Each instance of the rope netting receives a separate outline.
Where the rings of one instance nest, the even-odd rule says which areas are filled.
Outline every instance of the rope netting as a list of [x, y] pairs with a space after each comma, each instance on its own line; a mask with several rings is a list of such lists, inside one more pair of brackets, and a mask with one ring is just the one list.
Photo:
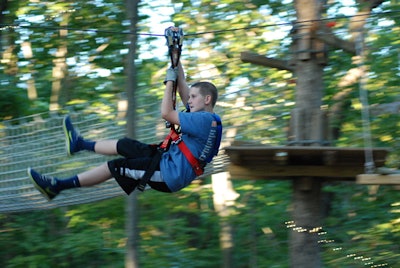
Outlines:
[[[66, 113], [61, 111], [38, 114], [6, 121], [0, 122], [0, 213], [17, 212], [41, 209], [48, 209], [63, 206], [92, 202], [119, 196], [124, 194], [118, 185], [113, 179], [96, 186], [65, 191], [49, 202], [34, 188], [27, 175], [27, 168], [31, 167], [44, 174], [62, 178], [70, 176], [96, 166], [112, 158], [112, 156], [104, 156], [89, 152], [80, 152], [72, 156], [66, 155], [64, 134], [62, 128], [62, 121]], [[216, 111], [221, 115], [224, 124], [223, 141], [219, 155], [207, 166], [203, 178], [213, 174], [226, 171], [228, 158], [224, 151], [224, 146], [228, 146], [233, 139], [246, 139], [242, 135], [251, 129], [252, 134], [259, 137], [259, 141], [263, 142], [262, 137], [268, 137], [267, 143], [272, 137], [261, 133], [265, 131], [271, 134], [278, 129], [281, 129], [279, 136], [284, 136], [283, 131], [284, 127], [278, 128], [273, 124], [265, 123], [272, 120], [267, 115], [259, 110], [254, 113], [243, 109], [235, 104], [234, 98], [230, 102], [221, 102]], [[83, 136], [94, 140], [105, 139], [117, 139], [126, 135], [126, 119], [120, 111], [113, 113], [85, 112], [69, 112], [75, 126]], [[156, 109], [150, 112], [139, 114], [139, 118], [147, 118], [140, 121], [136, 134], [138, 140], [149, 143], [156, 143], [162, 140], [169, 130], [165, 128], [165, 123], [160, 117], [160, 112]], [[236, 126], [229, 121], [238, 122], [242, 121], [247, 123]], [[240, 137], [235, 133], [241, 133]]]
[[[51, 208], [65, 205], [76, 204], [113, 197], [120, 194], [112, 180], [104, 184], [91, 188], [81, 188], [74, 191], [66, 191], [50, 203], [33, 187], [27, 176], [27, 168], [32, 167], [43, 173], [60, 177], [75, 174], [105, 161], [104, 156], [83, 152], [68, 158], [65, 149], [64, 135], [62, 131], [62, 124], [63, 114], [51, 113], [48, 114], [40, 114], [15, 120], [6, 125], [0, 132], [1, 155], [0, 160], [0, 212], [6, 212], [30, 210], [34, 209]], [[76, 126], [84, 133], [95, 134], [100, 138], [112, 138], [122, 134], [124, 130], [113, 121], [102, 122], [99, 116], [88, 115], [74, 116]]]

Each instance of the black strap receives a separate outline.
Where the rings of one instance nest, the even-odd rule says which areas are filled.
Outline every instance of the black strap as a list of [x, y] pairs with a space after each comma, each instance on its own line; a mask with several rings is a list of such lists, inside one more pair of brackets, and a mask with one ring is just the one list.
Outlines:
[[[135, 180], [131, 178], [125, 176], [124, 171], [125, 173], [125, 167], [127, 166], [126, 161], [126, 159], [120, 159], [120, 161], [123, 161], [123, 164], [118, 166], [114, 165], [117, 163], [114, 161], [110, 161], [108, 162], [108, 166], [113, 176], [119, 185], [125, 192], [128, 195], [135, 190], [136, 186], [137, 188], [138, 181]], [[121, 176], [121, 172], [122, 170], [123, 174]]]
[[137, 187], [140, 191], [144, 191], [146, 186], [148, 183], [151, 177], [152, 177], [160, 162], [162, 154], [162, 152], [161, 150], [157, 150], [152, 159], [142, 178], [141, 178], [139, 183]]

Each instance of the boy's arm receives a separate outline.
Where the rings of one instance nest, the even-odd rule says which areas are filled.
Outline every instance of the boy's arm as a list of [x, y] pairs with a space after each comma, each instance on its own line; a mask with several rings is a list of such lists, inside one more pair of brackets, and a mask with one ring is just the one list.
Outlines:
[[173, 97], [172, 99], [173, 84], [176, 80], [177, 79], [177, 75], [175, 71], [173, 69], [169, 68], [167, 71], [167, 75], [165, 81], [165, 89], [164, 94], [161, 105], [161, 115], [163, 119], [171, 123], [171, 124], [175, 124], [180, 125], [178, 113], [173, 107]]
[[189, 97], [189, 87], [187, 84], [185, 77], [185, 75], [181, 62], [179, 62], [178, 65], [178, 69], [177, 86], [178, 92], [181, 99], [185, 107], [186, 108]]

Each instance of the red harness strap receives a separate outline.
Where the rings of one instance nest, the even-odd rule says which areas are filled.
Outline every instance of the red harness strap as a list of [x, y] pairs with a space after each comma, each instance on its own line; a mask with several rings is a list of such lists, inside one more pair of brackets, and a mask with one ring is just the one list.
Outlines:
[[204, 172], [204, 165], [202, 165], [200, 161], [195, 157], [193, 155], [187, 146], [182, 139], [180, 134], [178, 134], [178, 133], [174, 127], [171, 127], [171, 130], [162, 143], [159, 148], [164, 150], [168, 149], [171, 143], [173, 143], [177, 144], [182, 153], [183, 153], [188, 161], [192, 167], [196, 175], [199, 176], [203, 174]]

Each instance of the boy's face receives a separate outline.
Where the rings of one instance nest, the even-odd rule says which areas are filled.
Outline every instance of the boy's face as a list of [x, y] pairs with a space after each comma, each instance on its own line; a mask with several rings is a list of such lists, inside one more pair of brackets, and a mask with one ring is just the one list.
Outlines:
[[189, 96], [188, 103], [190, 108], [190, 112], [194, 112], [206, 110], [209, 105], [210, 105], [211, 101], [211, 97], [210, 95], [206, 95], [206, 96], [201, 95], [200, 90], [198, 87], [191, 87], [189, 91]]

